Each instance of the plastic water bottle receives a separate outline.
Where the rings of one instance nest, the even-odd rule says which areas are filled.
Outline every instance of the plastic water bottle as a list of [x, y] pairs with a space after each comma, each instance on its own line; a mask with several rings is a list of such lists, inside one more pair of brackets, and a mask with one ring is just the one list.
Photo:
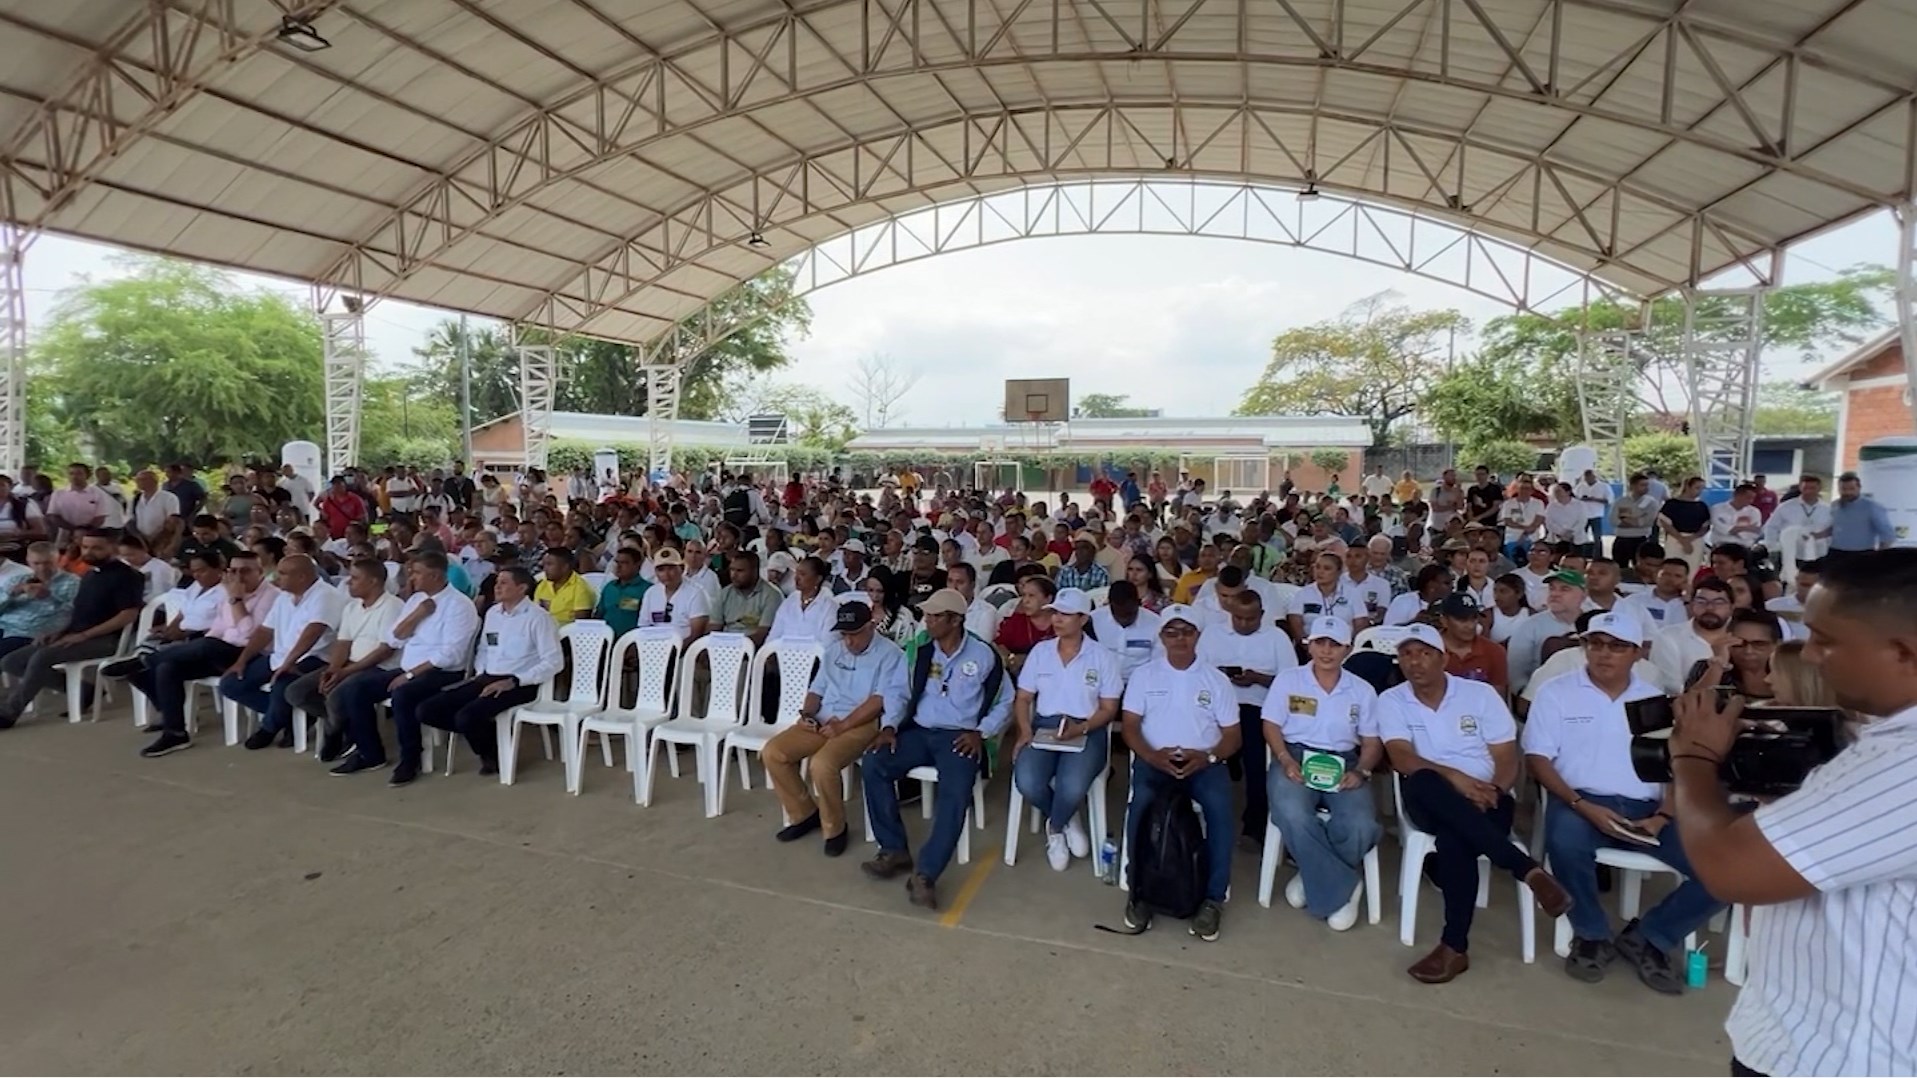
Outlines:
[[1099, 850], [1099, 877], [1108, 885], [1116, 885], [1118, 881], [1117, 876], [1117, 846], [1111, 835], [1107, 835]]
[[1686, 985], [1692, 989], [1703, 989], [1708, 983], [1708, 959], [1703, 949], [1689, 950], [1686, 955]]

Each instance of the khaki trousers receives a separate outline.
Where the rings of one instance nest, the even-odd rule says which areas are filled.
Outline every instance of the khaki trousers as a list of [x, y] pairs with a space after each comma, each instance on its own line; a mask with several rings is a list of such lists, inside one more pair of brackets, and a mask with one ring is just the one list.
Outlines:
[[[760, 756], [790, 822], [802, 821], [817, 811], [825, 837], [840, 835], [846, 826], [841, 773], [862, 755], [876, 737], [880, 727], [875, 721], [829, 739], [804, 726], [792, 726], [774, 737], [764, 747]], [[808, 792], [806, 780], [800, 776], [800, 762], [811, 758], [809, 773], [813, 790]]]

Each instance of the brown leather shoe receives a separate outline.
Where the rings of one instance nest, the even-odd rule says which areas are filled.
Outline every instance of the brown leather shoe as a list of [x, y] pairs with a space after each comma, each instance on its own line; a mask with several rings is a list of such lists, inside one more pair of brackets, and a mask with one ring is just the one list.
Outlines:
[[1524, 881], [1535, 897], [1546, 915], [1552, 918], [1563, 916], [1573, 905], [1573, 899], [1558, 880], [1539, 866], [1527, 874]]
[[909, 900], [915, 905], [931, 910], [938, 910], [938, 900], [934, 883], [925, 876], [915, 873], [906, 881], [906, 888]]
[[878, 880], [890, 879], [912, 868], [913, 863], [909, 853], [898, 851], [885, 851], [881, 850], [874, 858], [861, 864], [861, 870], [870, 878]]
[[1410, 967], [1407, 972], [1415, 979], [1425, 984], [1441, 984], [1449, 982], [1468, 970], [1470, 965], [1468, 955], [1454, 950], [1441, 942], [1436, 948]]

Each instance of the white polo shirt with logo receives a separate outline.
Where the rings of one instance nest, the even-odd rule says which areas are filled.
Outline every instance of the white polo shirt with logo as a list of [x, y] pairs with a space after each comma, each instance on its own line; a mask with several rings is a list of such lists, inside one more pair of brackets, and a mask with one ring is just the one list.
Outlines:
[[1091, 625], [1099, 643], [1119, 657], [1123, 675], [1128, 678], [1154, 655], [1162, 622], [1157, 613], [1140, 607], [1131, 625], [1120, 626], [1108, 607], [1101, 606], [1093, 611]]
[[1124, 686], [1123, 670], [1117, 656], [1088, 637], [1083, 638], [1078, 652], [1069, 663], [1061, 662], [1058, 639], [1041, 640], [1028, 655], [1017, 680], [1018, 691], [1035, 693], [1034, 716], [1064, 716], [1076, 719], [1090, 719], [1102, 699], [1120, 699]]
[[1662, 796], [1661, 786], [1638, 779], [1630, 762], [1631, 735], [1625, 713], [1625, 703], [1662, 695], [1654, 685], [1633, 674], [1623, 693], [1615, 700], [1593, 683], [1587, 666], [1580, 667], [1541, 686], [1530, 706], [1522, 737], [1523, 753], [1547, 759], [1568, 785], [1579, 791], [1653, 801]]
[[1207, 752], [1218, 742], [1223, 728], [1239, 724], [1234, 686], [1221, 672], [1199, 660], [1183, 670], [1173, 666], [1168, 658], [1159, 655], [1133, 672], [1125, 692], [1121, 710], [1141, 716], [1140, 733], [1152, 749], [1182, 748]]
[[1380, 736], [1376, 716], [1378, 695], [1370, 684], [1349, 671], [1342, 671], [1334, 688], [1325, 691], [1310, 666], [1299, 666], [1283, 671], [1274, 680], [1263, 703], [1262, 720], [1279, 727], [1286, 741], [1301, 743], [1317, 750], [1342, 752], [1357, 748], [1360, 738]]
[[1367, 572], [1364, 581], [1355, 580], [1347, 573], [1340, 578], [1339, 587], [1346, 595], [1352, 610], [1352, 617], [1368, 617], [1375, 623], [1383, 618], [1393, 599], [1391, 586], [1383, 577], [1375, 573]]
[[[1242, 634], [1236, 631], [1228, 619], [1207, 628], [1200, 637], [1198, 648], [1199, 661], [1213, 667], [1236, 666], [1261, 673], [1274, 675], [1297, 666], [1296, 652], [1289, 635], [1269, 625], [1261, 625], [1254, 633]], [[1259, 706], [1264, 702], [1267, 687], [1260, 685], [1234, 686], [1234, 698], [1240, 705]]]
[[1491, 782], [1496, 769], [1489, 747], [1514, 742], [1518, 734], [1513, 717], [1497, 690], [1487, 683], [1446, 675], [1446, 693], [1436, 709], [1427, 708], [1415, 695], [1409, 682], [1393, 687], [1379, 696], [1377, 708], [1379, 735], [1385, 740], [1409, 741], [1418, 755], [1430, 762], [1456, 770], [1480, 781]]
[[1319, 585], [1315, 582], [1300, 587], [1291, 597], [1286, 610], [1286, 615], [1296, 615], [1306, 620], [1319, 616], [1335, 616], [1349, 622], [1360, 616], [1359, 610], [1354, 608], [1352, 594], [1343, 587], [1344, 577], [1341, 573], [1340, 580], [1330, 596], [1326, 596]]

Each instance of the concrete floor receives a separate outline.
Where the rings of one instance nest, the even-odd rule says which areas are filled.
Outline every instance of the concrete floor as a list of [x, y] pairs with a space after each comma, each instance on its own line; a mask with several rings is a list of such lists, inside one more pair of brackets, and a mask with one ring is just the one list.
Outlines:
[[[1135, 939], [1095, 931], [1093, 923], [1119, 924], [1122, 898], [1083, 869], [1053, 874], [1032, 842], [1015, 869], [998, 861], [1005, 805], [1001, 780], [988, 800], [992, 829], [974, 833], [974, 862], [947, 873], [944, 918], [908, 906], [900, 884], [867, 882], [855, 867], [864, 847], [831, 862], [813, 844], [775, 845], [778, 809], [768, 792], [732, 790], [726, 816], [704, 820], [695, 781], [663, 779], [654, 808], [637, 809], [624, 773], [589, 764], [584, 797], [564, 796], [558, 767], [528, 756], [515, 788], [463, 771], [389, 790], [384, 774], [333, 779], [310, 757], [222, 748], [216, 729], [183, 754], [148, 762], [123, 711], [95, 727], [29, 720], [0, 738], [0, 955], [0, 1070], [48, 1073], [626, 1073], [1723, 1073], [1729, 1053], [1720, 1028], [1732, 991], [1721, 983], [1678, 1000], [1654, 995], [1620, 967], [1599, 987], [1564, 977], [1542, 928], [1537, 965], [1519, 962], [1512, 891], [1501, 881], [1474, 934], [1474, 969], [1449, 987], [1419, 986], [1402, 972], [1419, 953], [1398, 944], [1390, 857], [1385, 922], [1337, 936], [1288, 909], [1256, 906], [1255, 858], [1242, 854], [1220, 941], [1202, 944], [1170, 921]], [[1438, 901], [1426, 891], [1419, 944], [1435, 940]]]

